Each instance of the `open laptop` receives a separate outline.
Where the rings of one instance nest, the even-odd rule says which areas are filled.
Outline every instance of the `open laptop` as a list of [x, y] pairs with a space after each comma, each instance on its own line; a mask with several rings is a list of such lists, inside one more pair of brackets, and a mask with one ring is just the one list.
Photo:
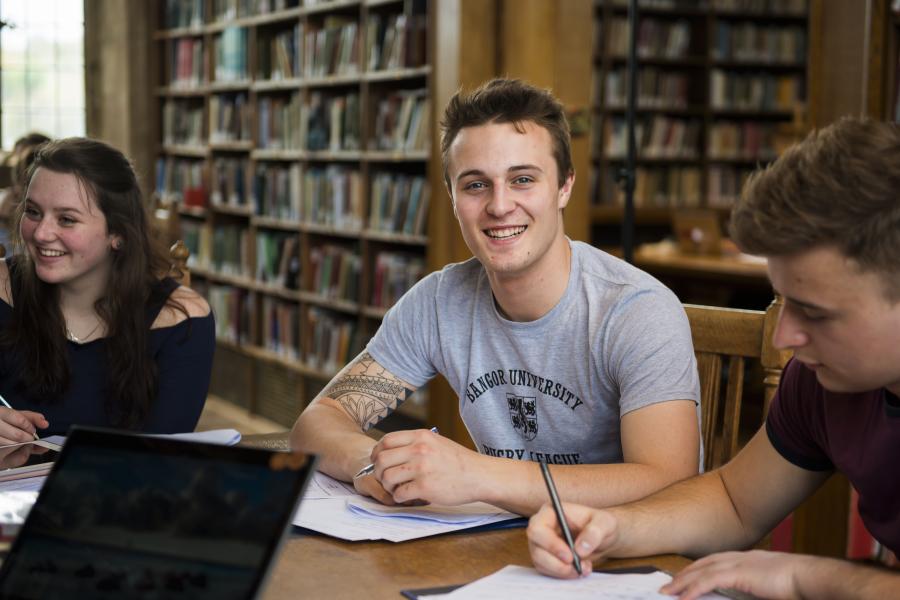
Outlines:
[[0, 570], [0, 598], [46, 599], [139, 598], [245, 599], [258, 595], [292, 519], [302, 492], [314, 470], [315, 457], [232, 446], [220, 446], [74, 427], [23, 526]]

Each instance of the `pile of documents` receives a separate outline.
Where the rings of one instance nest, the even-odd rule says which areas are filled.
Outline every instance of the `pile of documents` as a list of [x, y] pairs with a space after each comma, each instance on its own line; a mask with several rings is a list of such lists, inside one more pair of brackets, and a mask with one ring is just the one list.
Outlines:
[[352, 485], [338, 481], [318, 471], [309, 484], [294, 520], [295, 525], [334, 537], [351, 541], [370, 540], [383, 540], [399, 542], [476, 527], [484, 527], [520, 518], [520, 516], [485, 503], [477, 502], [454, 507], [433, 505], [412, 507], [406, 506], [386, 506], [357, 493]]

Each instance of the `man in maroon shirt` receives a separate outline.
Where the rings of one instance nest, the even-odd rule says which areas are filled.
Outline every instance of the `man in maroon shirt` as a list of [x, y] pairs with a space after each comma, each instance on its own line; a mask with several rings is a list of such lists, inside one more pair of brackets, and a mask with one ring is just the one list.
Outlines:
[[[900, 550], [900, 472], [895, 465], [900, 452], [900, 148], [900, 125], [847, 118], [812, 135], [749, 180], [732, 215], [732, 235], [743, 250], [767, 257], [771, 285], [786, 300], [773, 338], [776, 346], [794, 350], [764, 427], [731, 462], [715, 471], [673, 485], [645, 499], [604, 511], [566, 504], [565, 514], [576, 535], [575, 547], [588, 574], [591, 559], [673, 553], [703, 556], [660, 590], [690, 600], [715, 588], [734, 588], [764, 598], [900, 598], [900, 574], [827, 558], [759, 551], [724, 552], [751, 546], [820, 486], [835, 469], [845, 473], [860, 495], [860, 517], [877, 540], [896, 553]], [[553, 511], [546, 506], [530, 520], [528, 535], [532, 559], [541, 572], [559, 577], [576, 577], [571, 553], [561, 536]]]

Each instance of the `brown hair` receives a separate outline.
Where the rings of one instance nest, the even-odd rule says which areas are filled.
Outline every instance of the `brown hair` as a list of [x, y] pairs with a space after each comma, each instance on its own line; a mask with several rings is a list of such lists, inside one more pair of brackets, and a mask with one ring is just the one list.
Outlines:
[[[107, 325], [107, 394], [105, 408], [113, 426], [132, 428], [142, 425], [156, 400], [157, 388], [157, 366], [148, 351], [149, 324], [146, 320], [146, 306], [167, 264], [164, 251], [152, 238], [147, 213], [136, 177], [130, 162], [122, 153], [105, 143], [84, 138], [68, 138], [49, 142], [39, 148], [26, 175], [25, 190], [38, 168], [74, 175], [106, 217], [108, 233], [118, 235], [122, 242], [113, 253], [112, 265], [105, 293], [95, 304], [95, 310]], [[37, 401], [58, 400], [68, 388], [69, 374], [64, 319], [58, 303], [58, 288], [39, 279], [28, 253], [23, 251], [17, 267], [19, 274], [11, 324], [3, 333], [2, 342], [23, 355], [22, 378], [28, 392]], [[25, 201], [16, 210], [14, 240], [20, 251], [23, 247], [18, 225], [23, 217]], [[165, 302], [185, 312], [183, 307], [170, 299]]]
[[573, 171], [570, 132], [562, 104], [547, 90], [540, 89], [517, 79], [498, 79], [488, 81], [466, 96], [459, 90], [448, 102], [441, 125], [441, 151], [445, 182], [449, 189], [451, 185], [448, 173], [449, 149], [461, 129], [492, 123], [512, 123], [520, 133], [525, 133], [521, 123], [530, 121], [546, 129], [553, 140], [553, 155], [558, 169], [558, 184], [560, 189]]
[[742, 250], [753, 254], [773, 256], [786, 256], [821, 246], [833, 246], [864, 269], [883, 275], [888, 299], [900, 301], [900, 158], [900, 128], [897, 124], [846, 117], [825, 128], [812, 132], [801, 142], [788, 150], [770, 166], [753, 174], [746, 183], [731, 218], [731, 235]]

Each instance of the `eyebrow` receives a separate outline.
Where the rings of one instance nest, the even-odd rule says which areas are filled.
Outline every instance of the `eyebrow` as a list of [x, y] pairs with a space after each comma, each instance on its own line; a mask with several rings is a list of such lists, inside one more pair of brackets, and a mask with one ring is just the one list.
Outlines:
[[[84, 214], [77, 206], [65, 206], [61, 207], [54, 207], [53, 212], [58, 213], [68, 213], [66, 212], [74, 213], [79, 215]], [[31, 204], [42, 210], [44, 210], [39, 203], [35, 201], [30, 197], [26, 197], [25, 200], [26, 205], [30, 203]]]
[[805, 309], [830, 313], [836, 312], [834, 310], [812, 303], [803, 301], [792, 297], [782, 295], [785, 301], [797, 306]]
[[[524, 164], [522, 165], [514, 165], [508, 168], [506, 172], [511, 173], [522, 171], [531, 171], [544, 172], [539, 166], [531, 164]], [[484, 176], [485, 172], [479, 169], [470, 169], [460, 173], [456, 178], [457, 182], [465, 177], [474, 175], [477, 176]]]

